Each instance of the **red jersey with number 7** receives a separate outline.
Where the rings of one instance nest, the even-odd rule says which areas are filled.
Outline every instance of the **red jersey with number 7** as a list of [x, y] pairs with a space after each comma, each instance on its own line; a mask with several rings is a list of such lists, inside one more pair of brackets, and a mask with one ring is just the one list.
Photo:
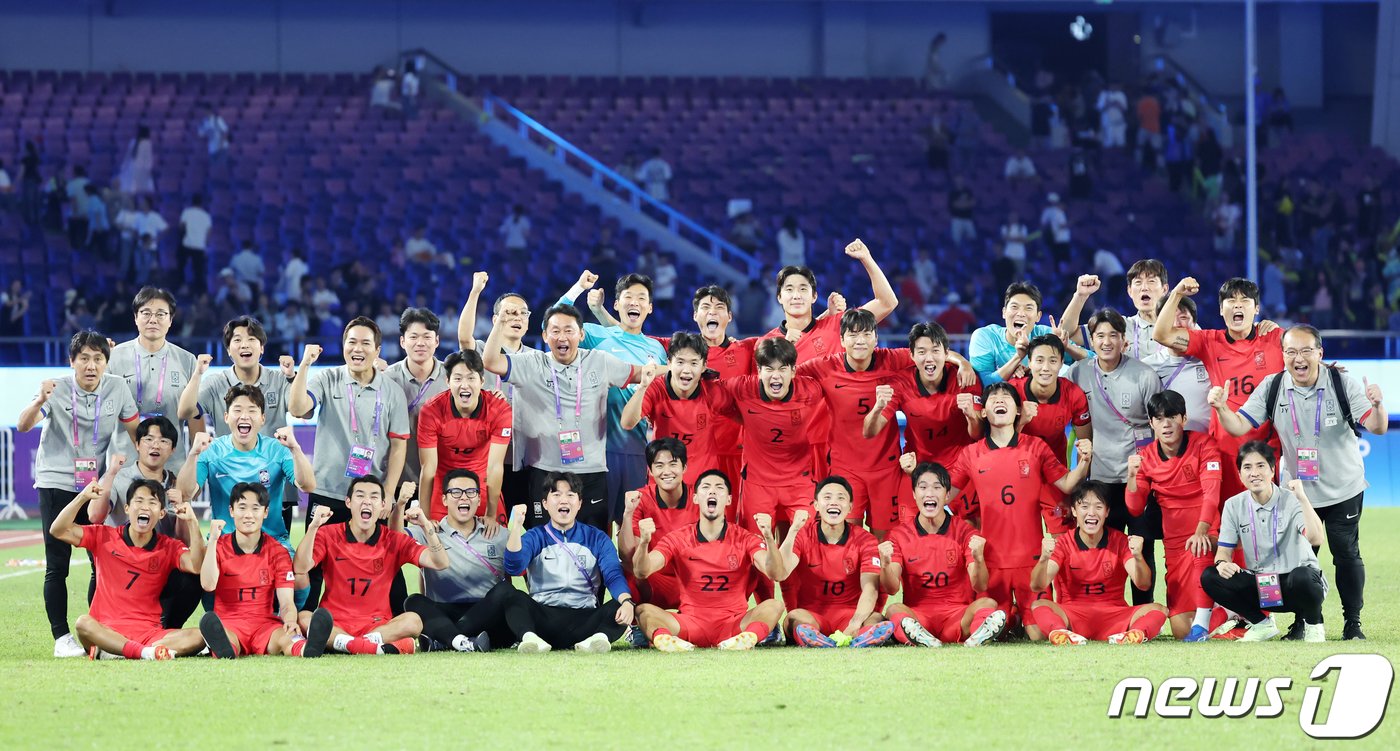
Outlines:
[[96, 591], [89, 610], [91, 617], [112, 628], [114, 624], [140, 624], [155, 628], [159, 626], [162, 609], [159, 599], [171, 572], [178, 568], [180, 559], [188, 549], [184, 543], [162, 534], [154, 534], [145, 546], [136, 547], [129, 535], [129, 526], [83, 525], [80, 546], [91, 552], [97, 579]]
[[[987, 540], [984, 557], [988, 568], [1019, 568], [1033, 566], [1038, 559], [1043, 532], [1040, 508], [1046, 485], [1051, 485], [1068, 474], [1068, 469], [1040, 438], [1017, 433], [1006, 447], [997, 447], [989, 437], [965, 447], [949, 471], [952, 485], [960, 490], [963, 497], [975, 492], [982, 522], [981, 534]], [[959, 503], [954, 508], [965, 518], [972, 510]]]

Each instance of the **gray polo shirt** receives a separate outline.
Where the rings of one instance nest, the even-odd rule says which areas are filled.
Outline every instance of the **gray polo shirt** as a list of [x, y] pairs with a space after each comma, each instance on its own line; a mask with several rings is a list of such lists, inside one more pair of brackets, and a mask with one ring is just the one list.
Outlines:
[[[130, 340], [114, 347], [111, 352], [108, 374], [125, 379], [143, 419], [157, 415], [166, 416], [182, 433], [166, 466], [178, 473], [187, 455], [187, 446], [181, 421], [177, 418], [179, 398], [196, 365], [196, 358], [192, 353], [167, 341], [158, 351], [151, 353], [142, 348], [137, 340]], [[135, 446], [123, 435], [118, 437], [111, 450], [134, 456]]]
[[[518, 389], [514, 384], [502, 383], [500, 376], [488, 371], [485, 374], [483, 388], [500, 393], [512, 407], [513, 411], [517, 409], [515, 401]], [[507, 448], [506, 464], [512, 471], [520, 471], [526, 466], [522, 460], [523, 453], [519, 447], [520, 433], [513, 422], [517, 419], [513, 413], [513, 420], [511, 441]], [[503, 347], [501, 351], [507, 354], [518, 354], [526, 352], [536, 352], [541, 351], [523, 344], [516, 353], [509, 352]], [[476, 352], [483, 353], [485, 349], [485, 341], [477, 339], [475, 343]]]
[[1153, 338], [1154, 323], [1145, 321], [1135, 314], [1125, 318], [1126, 324], [1126, 332], [1125, 336], [1126, 344], [1125, 355], [1136, 359], [1145, 361], [1167, 350]]
[[1247, 490], [1228, 499], [1222, 509], [1219, 543], [1222, 547], [1242, 549], [1246, 568], [1261, 573], [1285, 573], [1304, 565], [1321, 570], [1316, 556], [1306, 538], [1303, 511], [1297, 498], [1286, 489], [1274, 485], [1273, 494], [1265, 504], [1258, 504]]
[[[435, 602], [456, 604], [476, 602], [482, 599], [490, 589], [505, 578], [504, 555], [509, 532], [502, 526], [495, 537], [485, 537], [483, 524], [478, 523], [470, 535], [466, 537], [443, 521], [440, 526], [439, 537], [446, 549], [450, 561], [448, 569], [440, 571], [423, 569], [426, 596]], [[411, 525], [407, 531], [420, 544], [428, 545], [423, 529]]]
[[[107, 526], [121, 527], [129, 522], [125, 510], [125, 503], [130, 486], [138, 480], [146, 479], [138, 466], [129, 464], [118, 471], [114, 477], [109, 498], [110, 510], [105, 522]], [[175, 514], [167, 512], [157, 525], [156, 531], [167, 536], [175, 536]], [[167, 490], [174, 488], [176, 484], [176, 475], [168, 469], [164, 469], [162, 483]]]
[[[582, 474], [607, 471], [606, 442], [608, 388], [625, 386], [630, 379], [635, 367], [606, 352], [580, 348], [574, 362], [566, 366], [559, 363], [550, 354], [536, 350], [507, 355], [508, 367], [501, 383], [517, 386], [513, 432], [519, 439], [517, 458], [523, 465], [551, 471], [568, 471]], [[583, 460], [566, 466], [561, 459], [560, 431], [580, 431], [583, 454]]]
[[1187, 410], [1187, 430], [1199, 432], [1208, 432], [1211, 420], [1211, 409], [1208, 402], [1208, 394], [1212, 385], [1204, 364], [1196, 358], [1176, 356], [1170, 349], [1164, 347], [1141, 361], [1153, 368], [1162, 382], [1162, 390], [1173, 390], [1183, 397]]
[[[307, 391], [315, 403], [318, 421], [312, 460], [318, 495], [343, 498], [348, 489], [347, 463], [353, 444], [374, 448], [373, 473], [383, 480], [386, 472], [391, 439], [409, 440], [409, 425], [407, 411], [402, 392], [381, 373], [376, 372], [370, 385], [362, 386], [355, 382], [344, 365], [323, 370], [311, 376]], [[353, 399], [356, 430], [352, 431], [351, 403]], [[379, 404], [378, 430], [374, 429], [377, 400]]]
[[1082, 388], [1087, 395], [1093, 431], [1092, 479], [1112, 483], [1125, 483], [1128, 457], [1137, 451], [1136, 440], [1151, 440], [1152, 434], [1146, 406], [1147, 399], [1161, 390], [1161, 382], [1155, 371], [1147, 365], [1130, 357], [1124, 357], [1111, 373], [1103, 373], [1097, 357], [1076, 362], [1070, 367], [1067, 377]]
[[418, 416], [427, 401], [439, 394], [447, 391], [447, 376], [442, 362], [434, 358], [429, 378], [425, 381], [420, 381], [413, 376], [405, 359], [391, 365], [384, 371], [384, 375], [401, 389], [408, 411], [411, 439], [404, 467], [403, 480], [417, 483], [421, 467], [416, 442]]
[[[206, 373], [202, 379], [198, 399], [199, 416], [205, 418], [206, 423], [213, 426], [215, 438], [231, 434], [231, 429], [224, 419], [226, 408], [224, 398], [228, 390], [241, 383], [232, 367], [213, 373]], [[265, 423], [259, 432], [270, 437], [278, 430], [287, 425], [287, 388], [291, 383], [279, 369], [261, 365], [261, 371], [255, 385], [262, 391], [265, 401], [264, 415]]]
[[[72, 378], [57, 379], [55, 388], [42, 412], [44, 418], [35, 463], [35, 488], [75, 491], [74, 460], [80, 457], [98, 460], [100, 473], [114, 435], [122, 424], [137, 421], [138, 415], [132, 395], [123, 379], [105, 373], [94, 392], [86, 392], [76, 386]], [[77, 433], [75, 440], [74, 430], [75, 404]], [[135, 455], [133, 448], [127, 455], [131, 460]], [[123, 438], [124, 442], [130, 447], [130, 440]]]
[[[1280, 440], [1281, 452], [1279, 459], [1280, 483], [1298, 476], [1298, 448], [1318, 450], [1319, 476], [1318, 481], [1307, 481], [1306, 492], [1314, 508], [1325, 508], [1349, 499], [1364, 491], [1368, 486], [1358, 438], [1342, 417], [1339, 407], [1339, 398], [1347, 398], [1352, 416], [1359, 422], [1373, 409], [1360, 382], [1346, 374], [1341, 374], [1345, 396], [1333, 393], [1331, 377], [1322, 369], [1315, 386], [1305, 388], [1295, 385], [1291, 373], [1285, 372], [1264, 377], [1238, 413], [1256, 427], [1270, 420]], [[1280, 387], [1274, 415], [1264, 415], [1267, 393], [1274, 380], [1288, 376]], [[1294, 404], [1296, 408], [1297, 431], [1294, 428]], [[1321, 412], [1318, 405], [1319, 391], [1322, 399]]]

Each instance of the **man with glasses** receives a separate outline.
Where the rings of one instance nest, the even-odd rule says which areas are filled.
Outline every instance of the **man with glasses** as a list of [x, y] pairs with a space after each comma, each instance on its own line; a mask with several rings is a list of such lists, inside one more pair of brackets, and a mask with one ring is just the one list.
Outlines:
[[[135, 400], [141, 419], [162, 416], [169, 417], [178, 430], [180, 426], [179, 404], [182, 393], [196, 369], [197, 361], [192, 353], [169, 342], [167, 338], [176, 308], [175, 297], [163, 288], [148, 286], [142, 288], [133, 299], [132, 305], [138, 337], [112, 347], [109, 374], [125, 379]], [[183, 442], [177, 441], [170, 459], [171, 470], [177, 472], [184, 463], [186, 454]], [[132, 455], [134, 447], [119, 437], [110, 450]], [[194, 417], [190, 422], [192, 433], [204, 432], [203, 417]]]

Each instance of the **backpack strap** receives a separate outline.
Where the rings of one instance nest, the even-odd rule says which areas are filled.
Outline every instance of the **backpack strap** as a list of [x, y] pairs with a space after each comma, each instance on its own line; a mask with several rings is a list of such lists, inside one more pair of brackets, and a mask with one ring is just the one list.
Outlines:
[[1272, 421], [1278, 402], [1281, 383], [1285, 375], [1286, 371], [1278, 373], [1270, 383], [1266, 391], [1264, 416], [1266, 420]]
[[1352, 412], [1342, 376], [1339, 370], [1332, 366], [1323, 366], [1329, 371], [1332, 388], [1336, 394], [1341, 415], [1353, 432], [1359, 437], [1361, 430]]

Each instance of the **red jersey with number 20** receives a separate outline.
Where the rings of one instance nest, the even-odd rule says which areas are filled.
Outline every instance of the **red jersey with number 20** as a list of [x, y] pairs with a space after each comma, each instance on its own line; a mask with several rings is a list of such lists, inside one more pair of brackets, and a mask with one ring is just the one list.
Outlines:
[[699, 523], [676, 529], [662, 538], [652, 550], [666, 557], [666, 566], [675, 573], [681, 583], [680, 612], [692, 614], [708, 613], [733, 615], [745, 613], [748, 608], [748, 597], [754, 577], [759, 576], [753, 565], [755, 554], [766, 549], [766, 545], [757, 534], [725, 522], [717, 539], [709, 542], [700, 536]]
[[91, 617], [104, 624], [149, 624], [152, 628], [159, 627], [162, 609], [159, 599], [170, 573], [178, 568], [180, 558], [188, 549], [184, 543], [162, 534], [154, 534], [146, 545], [137, 548], [130, 539], [128, 526], [83, 525], [80, 546], [91, 552], [97, 578], [96, 592], [89, 610]]
[[930, 534], [919, 525], [917, 518], [900, 526], [889, 534], [894, 548], [891, 562], [902, 565], [903, 603], [914, 609], [931, 605], [965, 605], [971, 603], [974, 595], [967, 568], [975, 559], [969, 548], [969, 541], [977, 533], [969, 524], [945, 510], [944, 522], [936, 532]]
[[[1046, 485], [1052, 484], [1066, 475], [1068, 470], [1041, 439], [1018, 433], [1006, 447], [996, 447], [989, 437], [965, 447], [950, 470], [950, 478], [954, 487], [961, 489], [961, 500], [972, 494], [976, 494], [982, 522], [982, 535], [987, 541], [984, 557], [988, 568], [1019, 568], [1033, 566], [1038, 559], [1043, 531], [1040, 508]], [[969, 516], [973, 509], [960, 502], [956, 508], [963, 517]]]

